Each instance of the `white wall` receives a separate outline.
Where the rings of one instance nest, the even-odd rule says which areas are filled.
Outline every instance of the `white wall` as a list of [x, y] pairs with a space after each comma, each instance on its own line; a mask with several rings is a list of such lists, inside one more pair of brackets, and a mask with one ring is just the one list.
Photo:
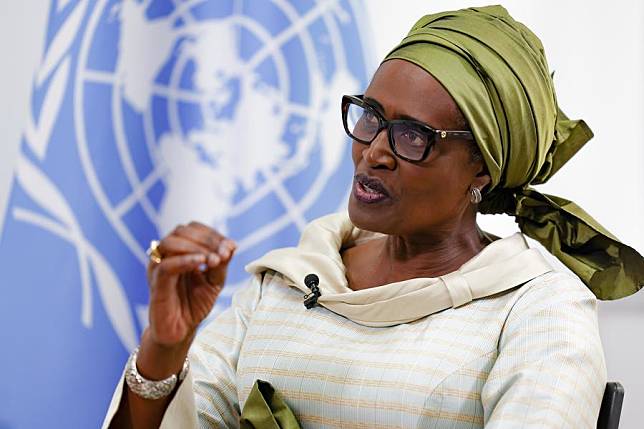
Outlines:
[[[556, 83], [560, 105], [572, 118], [583, 117], [595, 132], [595, 138], [544, 187], [545, 191], [574, 200], [610, 230], [642, 253], [644, 249], [644, 229], [641, 225], [644, 215], [644, 22], [644, 3], [640, 0], [614, 0], [609, 3], [602, 0], [504, 0], [504, 4], [514, 17], [527, 24], [541, 37], [549, 57], [551, 69], [556, 70]], [[0, 2], [0, 52], [4, 53], [0, 83], [0, 228], [3, 222], [13, 163], [17, 153], [20, 135], [25, 123], [33, 71], [40, 60], [49, 0], [4, 1]], [[626, 392], [621, 428], [639, 428], [644, 418], [644, 378], [641, 363], [644, 357], [644, 346], [641, 341], [644, 324], [644, 292], [632, 297], [600, 306], [600, 327], [607, 358], [610, 379], [623, 382]], [[368, 0], [368, 18], [375, 36], [372, 42], [379, 59], [395, 45], [422, 14], [460, 7], [482, 5], [483, 1], [449, 0], [399, 0]], [[483, 227], [501, 235], [515, 229], [510, 218], [496, 216], [482, 220]]]

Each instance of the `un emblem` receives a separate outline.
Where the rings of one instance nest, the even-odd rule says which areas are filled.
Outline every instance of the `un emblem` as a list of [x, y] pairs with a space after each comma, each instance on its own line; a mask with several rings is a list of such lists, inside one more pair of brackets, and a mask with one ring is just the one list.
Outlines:
[[50, 24], [51, 35], [34, 91], [34, 115], [26, 133], [13, 192], [5, 235], [11, 241], [12, 224], [43, 230], [52, 252], [75, 262], [76, 278], [68, 277], [61, 281], [78, 283], [81, 299], [75, 310], [85, 328], [94, 328], [96, 316], [103, 311], [125, 350], [133, 349], [146, 322], [145, 249], [149, 240], [167, 234], [175, 225], [194, 220], [209, 224], [236, 240], [239, 248], [230, 270], [228, 284], [214, 311], [227, 306], [234, 290], [248, 279], [242, 267], [272, 248], [295, 244], [304, 225], [314, 218], [343, 208], [349, 192], [352, 167], [349, 147], [341, 125], [339, 108], [340, 94], [361, 91], [367, 80], [364, 49], [353, 3], [346, 1], [290, 2], [284, 1], [101, 1], [64, 3]]
[[[66, 427], [93, 427], [100, 419], [126, 356], [134, 348], [147, 321], [146, 249], [148, 241], [166, 234], [173, 226], [195, 219], [213, 226], [237, 241], [238, 251], [229, 271], [228, 284], [214, 312], [229, 305], [231, 293], [249, 278], [242, 267], [272, 248], [295, 244], [304, 225], [314, 218], [343, 208], [349, 193], [352, 169], [350, 151], [340, 120], [340, 94], [359, 92], [367, 83], [366, 53], [353, 0], [294, 1], [278, 0], [161, 0], [87, 1], [53, 1], [41, 65], [34, 79], [31, 114], [24, 135], [0, 245], [0, 269], [3, 273], [6, 297], [0, 303], [3, 345], [14, 353], [4, 353], [0, 361], [5, 368], [29, 368], [29, 376], [52, 388], [37, 390], [50, 411], [39, 413], [38, 421], [55, 421]], [[12, 416], [12, 424], [29, 427], [35, 424], [28, 393], [19, 389], [32, 384], [22, 371], [7, 374], [8, 395], [1, 389], [0, 402], [14, 407], [0, 415]], [[64, 412], [78, 392], [90, 392], [84, 403], [93, 405]]]

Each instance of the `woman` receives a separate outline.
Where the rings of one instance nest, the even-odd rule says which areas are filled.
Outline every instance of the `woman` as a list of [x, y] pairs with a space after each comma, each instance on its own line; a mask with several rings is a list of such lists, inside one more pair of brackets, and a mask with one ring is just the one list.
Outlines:
[[[118, 385], [104, 426], [117, 427], [237, 427], [296, 427], [298, 421], [302, 427], [594, 427], [607, 375], [597, 328], [595, 295], [609, 300], [633, 293], [643, 286], [643, 257], [613, 237], [573, 203], [537, 192], [528, 185], [546, 182], [592, 135], [583, 121], [571, 121], [558, 109], [542, 46], [535, 36], [498, 6], [435, 14], [423, 17], [380, 66], [363, 96], [345, 96], [341, 105], [345, 129], [353, 139], [354, 181], [348, 213], [321, 218], [307, 227], [297, 248], [275, 250], [246, 267], [255, 276], [251, 285], [235, 294], [232, 306], [194, 337], [198, 326], [211, 309], [224, 284], [226, 268], [234, 252], [234, 243], [206, 226], [195, 223], [179, 227], [154, 247], [148, 271], [151, 289], [150, 324], [126, 369], [126, 382]], [[500, 240], [481, 231], [476, 226], [476, 212], [513, 214], [524, 233], [540, 241], [583, 280], [555, 269], [518, 234]]]

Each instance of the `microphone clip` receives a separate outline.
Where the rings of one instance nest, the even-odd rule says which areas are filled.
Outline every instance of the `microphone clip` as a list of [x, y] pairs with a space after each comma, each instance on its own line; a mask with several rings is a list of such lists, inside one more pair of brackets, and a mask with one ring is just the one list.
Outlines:
[[318, 286], [319, 284], [319, 279], [317, 275], [313, 274], [308, 274], [304, 280], [305, 284], [312, 292], [304, 296], [304, 304], [307, 309], [312, 308], [317, 305], [317, 301], [321, 294]]

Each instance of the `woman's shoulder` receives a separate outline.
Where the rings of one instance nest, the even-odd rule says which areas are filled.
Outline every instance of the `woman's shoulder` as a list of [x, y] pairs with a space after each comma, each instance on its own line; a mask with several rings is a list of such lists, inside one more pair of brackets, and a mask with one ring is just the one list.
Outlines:
[[575, 274], [559, 269], [554, 269], [536, 277], [520, 286], [474, 301], [468, 306], [473, 313], [494, 314], [503, 331], [510, 324], [515, 324], [520, 321], [548, 318], [553, 322], [559, 320], [562, 324], [567, 319], [574, 318], [578, 316], [584, 319], [585, 323], [596, 324], [597, 312], [597, 299], [582, 281]]
[[591, 331], [598, 331], [597, 312], [597, 298], [578, 277], [569, 272], [558, 270], [553, 270], [532, 280], [510, 292], [505, 303], [505, 314], [504, 331], [510, 330], [523, 325], [533, 325], [556, 326], [560, 329], [565, 330], [569, 327], [576, 330]]
[[575, 274], [563, 270], [553, 269], [553, 270], [535, 278], [518, 288], [517, 293], [517, 298], [524, 301], [544, 300], [548, 302], [556, 302], [564, 300], [585, 300], [596, 301], [596, 298], [587, 286]]
[[517, 287], [497, 295], [517, 309], [537, 304], [548, 305], [564, 302], [584, 302], [588, 304], [596, 305], [596, 297], [577, 275], [570, 270], [566, 266], [539, 243], [521, 233], [517, 233], [500, 241], [506, 241], [513, 239], [518, 240], [521, 236], [523, 244], [531, 252], [535, 252], [548, 269], [543, 274], [539, 275]]

